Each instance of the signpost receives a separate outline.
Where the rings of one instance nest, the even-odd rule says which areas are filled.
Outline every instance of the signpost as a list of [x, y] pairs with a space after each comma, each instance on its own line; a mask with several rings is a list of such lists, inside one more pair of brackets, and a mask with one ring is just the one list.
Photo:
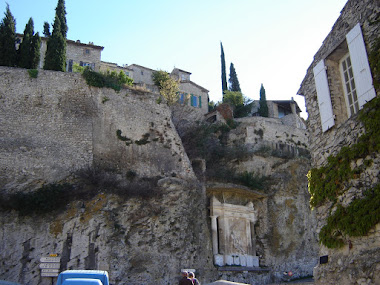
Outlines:
[[49, 256], [40, 258], [40, 262], [41, 276], [44, 277], [56, 277], [59, 275], [60, 261], [60, 257], [57, 256], [57, 254], [52, 254]]

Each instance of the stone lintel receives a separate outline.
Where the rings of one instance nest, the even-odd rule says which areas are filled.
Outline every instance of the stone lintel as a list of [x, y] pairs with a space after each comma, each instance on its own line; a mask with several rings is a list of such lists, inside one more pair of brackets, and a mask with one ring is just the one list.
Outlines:
[[223, 267], [218, 267], [218, 271], [247, 271], [264, 272], [268, 272], [272, 269], [268, 268], [258, 267], [252, 267], [234, 266], [221, 266]]
[[264, 193], [260, 192], [256, 190], [253, 190], [248, 187], [236, 184], [226, 183], [208, 183], [206, 186], [206, 192], [208, 196], [214, 196], [212, 195], [223, 193], [238, 194], [245, 197], [254, 199], [255, 200], [266, 198], [268, 195]]

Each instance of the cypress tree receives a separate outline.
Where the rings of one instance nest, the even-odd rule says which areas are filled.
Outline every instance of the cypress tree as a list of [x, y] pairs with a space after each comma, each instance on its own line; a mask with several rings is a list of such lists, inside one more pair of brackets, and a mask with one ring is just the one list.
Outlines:
[[241, 92], [240, 84], [239, 83], [235, 69], [233, 63], [231, 63], [230, 66], [230, 78], [229, 76], [230, 89], [228, 90], [233, 91]]
[[58, 17], [60, 21], [61, 27], [61, 32], [64, 39], [66, 39], [67, 35], [68, 28], [67, 25], [66, 16], [65, 1], [63, 0], [58, 0], [57, 6], [56, 9], [56, 14]]
[[227, 87], [226, 73], [225, 58], [222, 42], [220, 43], [221, 47], [221, 71], [222, 87], [222, 91], [224, 94], [224, 91], [228, 90]]
[[49, 38], [51, 34], [50, 33], [50, 26], [48, 22], [44, 22], [43, 31], [44, 36], [48, 38], [48, 36]]
[[263, 84], [261, 84], [260, 93], [260, 100], [259, 102], [260, 106], [258, 111], [260, 116], [264, 117], [268, 117], [269, 114], [268, 109], [266, 97], [265, 90], [263, 86]]
[[30, 68], [33, 69], [37, 69], [40, 59], [40, 55], [41, 39], [38, 32], [33, 36], [31, 46], [31, 64]]
[[56, 15], [53, 27], [53, 31], [51, 36], [47, 42], [47, 47], [44, 64], [44, 69], [48, 70], [65, 71], [66, 63], [66, 40], [63, 36], [61, 30], [61, 26], [60, 21], [58, 15]]
[[32, 43], [34, 32], [34, 24], [32, 18], [30, 18], [27, 24], [26, 24], [23, 36], [23, 39], [19, 47], [18, 52], [19, 58], [18, 62], [18, 66], [22, 67], [23, 68], [29, 68], [30, 70], [32, 64], [31, 51]]
[[5, 16], [0, 24], [0, 65], [5, 66], [17, 66], [17, 54], [15, 45], [16, 37], [16, 22], [9, 8], [9, 6], [7, 3], [6, 13], [5, 11]]

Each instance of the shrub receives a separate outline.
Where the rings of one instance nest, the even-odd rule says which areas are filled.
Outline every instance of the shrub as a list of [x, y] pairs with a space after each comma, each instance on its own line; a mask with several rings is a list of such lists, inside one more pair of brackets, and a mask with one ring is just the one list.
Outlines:
[[36, 69], [30, 69], [29, 68], [28, 73], [30, 77], [31, 78], [37, 78], [38, 76], [38, 70]]
[[114, 89], [116, 91], [120, 91], [123, 86], [126, 85], [132, 86], [133, 84], [133, 80], [127, 76], [124, 72], [120, 71], [119, 75], [116, 71], [109, 72], [111, 71], [107, 71], [106, 73], [99, 73], [94, 71], [87, 67], [86, 67], [83, 72], [82, 74], [86, 81], [88, 85], [101, 88], [105, 87]]
[[64, 208], [70, 199], [70, 195], [73, 189], [73, 185], [67, 184], [49, 184], [43, 186], [36, 191], [24, 193], [25, 192], [20, 192], [6, 196], [1, 196], [1, 202], [0, 204], [1, 208], [8, 210], [14, 210], [18, 211], [21, 215], [42, 214], [50, 212]]

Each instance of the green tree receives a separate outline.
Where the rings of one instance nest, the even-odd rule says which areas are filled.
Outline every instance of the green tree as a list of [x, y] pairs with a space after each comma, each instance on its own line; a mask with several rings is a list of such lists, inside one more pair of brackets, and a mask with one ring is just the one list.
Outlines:
[[227, 87], [226, 73], [225, 58], [222, 42], [220, 43], [221, 47], [221, 71], [222, 89], [223, 94], [224, 92], [224, 91], [228, 90]]
[[48, 22], [44, 22], [43, 31], [44, 36], [48, 38], [51, 36], [50, 31], [50, 26]]
[[258, 111], [260, 116], [264, 117], [268, 117], [268, 107], [266, 97], [265, 90], [263, 86], [263, 84], [261, 84], [260, 93], [260, 100], [259, 102], [260, 106]]
[[223, 103], [227, 103], [231, 105], [234, 111], [234, 117], [236, 118], [240, 118], [245, 117], [249, 115], [252, 107], [252, 100], [244, 96], [241, 92], [235, 91], [231, 91], [227, 90], [224, 94], [223, 99]]
[[231, 63], [230, 66], [230, 76], [229, 80], [230, 86], [229, 90], [232, 91], [242, 92], [241, 91], [240, 85], [239, 83], [235, 69], [233, 63]]
[[179, 81], [177, 81], [170, 77], [169, 73], [165, 71], [161, 70], [153, 72], [152, 77], [154, 84], [159, 87], [160, 93], [166, 101], [169, 106], [170, 106], [178, 102], [179, 98], [178, 96], [179, 88]]
[[63, 0], [58, 0], [57, 6], [56, 9], [56, 14], [58, 17], [60, 21], [61, 28], [61, 32], [64, 39], [66, 39], [67, 35], [68, 28], [67, 25], [66, 16], [65, 1]]
[[60, 20], [56, 14], [53, 27], [53, 31], [51, 36], [47, 42], [47, 49], [45, 54], [44, 69], [48, 70], [65, 71], [66, 67], [66, 40], [63, 36], [61, 31], [61, 27]]
[[31, 64], [30, 68], [33, 69], [37, 69], [38, 66], [40, 61], [40, 56], [41, 38], [38, 32], [37, 33], [33, 35], [31, 47]]
[[171, 78], [168, 72], [161, 70], [157, 70], [159, 71], [154, 71], [152, 74], [152, 79], [154, 83], [158, 88], [162, 88], [162, 82], [163, 82], [170, 79]]
[[232, 91], [226, 90], [223, 97], [223, 103], [228, 103], [232, 106], [234, 107], [245, 104], [244, 103], [244, 98], [241, 92], [236, 91]]
[[20, 45], [18, 51], [19, 57], [18, 62], [18, 66], [25, 68], [32, 69], [36, 69], [38, 65], [40, 57], [40, 50], [41, 40], [38, 33], [34, 34], [34, 25], [33, 20], [31, 17], [25, 27], [22, 43]]
[[6, 13], [5, 11], [5, 16], [0, 24], [0, 65], [5, 66], [16, 66], [17, 62], [17, 54], [15, 45], [16, 37], [16, 22], [9, 8], [9, 6], [7, 3]]

